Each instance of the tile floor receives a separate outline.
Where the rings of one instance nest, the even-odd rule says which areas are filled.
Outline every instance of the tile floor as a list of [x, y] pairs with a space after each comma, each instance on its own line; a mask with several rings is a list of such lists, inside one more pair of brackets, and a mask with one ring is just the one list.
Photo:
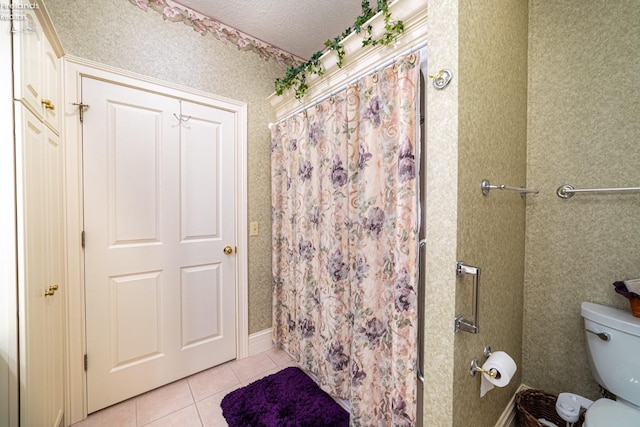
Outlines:
[[94, 413], [85, 420], [72, 425], [75, 427], [139, 427], [143, 426], [156, 427], [227, 427], [219, 404], [227, 393], [289, 366], [295, 366], [295, 362], [283, 350], [271, 349], [242, 360], [235, 360], [175, 382]]

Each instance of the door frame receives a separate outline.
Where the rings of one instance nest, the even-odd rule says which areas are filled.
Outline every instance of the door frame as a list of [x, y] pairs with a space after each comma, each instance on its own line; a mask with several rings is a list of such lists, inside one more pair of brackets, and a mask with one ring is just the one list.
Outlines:
[[[0, 65], [0, 134], [0, 138], [4, 143], [0, 144], [0, 198], [7, 208], [0, 219], [0, 242], [0, 354], [4, 353], [6, 358], [0, 365], [0, 424], [7, 423], [11, 427], [17, 427], [19, 407], [18, 354], [18, 319], [17, 292], [18, 280], [17, 263], [18, 257], [17, 251], [16, 206], [14, 126], [13, 72], [12, 61], [4, 60]], [[0, 51], [12, 52], [11, 21], [0, 19]]]
[[65, 183], [67, 282], [67, 343], [66, 366], [67, 377], [65, 419], [68, 425], [85, 419], [87, 415], [86, 388], [86, 373], [84, 369], [84, 355], [86, 350], [84, 288], [84, 253], [81, 243], [83, 224], [82, 140], [82, 128], [78, 115], [78, 107], [71, 103], [81, 102], [81, 78], [87, 77], [167, 95], [229, 111], [234, 114], [236, 135], [235, 148], [236, 170], [237, 220], [235, 236], [238, 247], [236, 270], [236, 341], [237, 359], [247, 358], [249, 354], [248, 313], [248, 303], [247, 166], [247, 103], [219, 96], [69, 55], [64, 55], [63, 60], [63, 134], [65, 138]]

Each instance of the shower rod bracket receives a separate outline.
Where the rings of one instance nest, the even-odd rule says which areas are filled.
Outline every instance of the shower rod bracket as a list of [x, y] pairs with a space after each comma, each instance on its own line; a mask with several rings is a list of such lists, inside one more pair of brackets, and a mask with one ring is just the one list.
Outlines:
[[503, 184], [497, 185], [492, 185], [489, 180], [485, 179], [481, 181], [481, 188], [483, 196], [487, 196], [492, 189], [517, 191], [520, 192], [520, 196], [523, 198], [528, 194], [537, 194], [540, 192], [536, 190], [532, 190], [522, 187], [516, 187], [508, 186]]

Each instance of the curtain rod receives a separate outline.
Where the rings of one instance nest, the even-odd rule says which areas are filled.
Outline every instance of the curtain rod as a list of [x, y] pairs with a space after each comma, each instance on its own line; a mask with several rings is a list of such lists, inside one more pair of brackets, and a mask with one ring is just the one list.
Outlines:
[[397, 58], [420, 50], [428, 45], [426, 40], [415, 45], [401, 53], [379, 65], [360, 74], [356, 77], [332, 90], [330, 93], [308, 104], [306, 104], [288, 115], [274, 123], [269, 123], [268, 126], [269, 130], [275, 124], [279, 123], [288, 119], [303, 111], [316, 105], [333, 96], [337, 93], [343, 90], [348, 86], [354, 83], [363, 77], [372, 73], [376, 72], [381, 69], [396, 62]]

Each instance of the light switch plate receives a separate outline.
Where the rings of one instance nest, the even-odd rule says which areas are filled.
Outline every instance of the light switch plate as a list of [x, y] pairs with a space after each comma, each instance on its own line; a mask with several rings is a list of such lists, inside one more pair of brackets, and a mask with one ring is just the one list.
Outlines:
[[250, 225], [250, 236], [258, 236], [259, 234], [259, 223], [257, 222], [251, 222]]

